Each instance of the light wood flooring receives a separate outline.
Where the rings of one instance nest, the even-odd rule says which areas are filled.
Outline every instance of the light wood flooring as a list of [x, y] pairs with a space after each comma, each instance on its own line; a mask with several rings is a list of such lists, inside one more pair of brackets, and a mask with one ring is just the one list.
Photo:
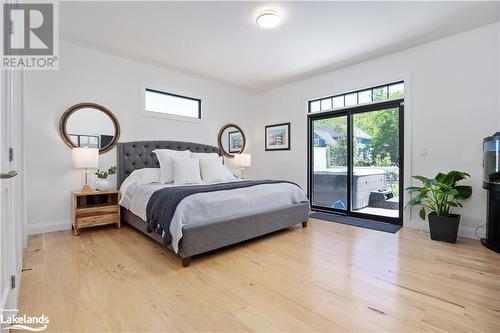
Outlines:
[[249, 331], [274, 332], [500, 332], [500, 256], [483, 247], [478, 241], [460, 239], [455, 245], [431, 241], [428, 235], [411, 229], [403, 229], [396, 235], [311, 219], [307, 228], [293, 228], [206, 255], [194, 257], [189, 268], [183, 268], [177, 258], [143, 235], [126, 225], [121, 229], [106, 227], [82, 231], [81, 236], [73, 236], [70, 230], [31, 236], [26, 252], [20, 292], [20, 314], [36, 315], [45, 314], [50, 318], [49, 331], [72, 332], [126, 331], [131, 332], [161, 331], [166, 332], [245, 332]]

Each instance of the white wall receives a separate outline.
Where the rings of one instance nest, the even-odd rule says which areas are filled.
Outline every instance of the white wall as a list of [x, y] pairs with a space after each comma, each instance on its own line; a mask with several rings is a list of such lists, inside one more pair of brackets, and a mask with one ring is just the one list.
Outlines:
[[[462, 170], [471, 173], [470, 183], [473, 187], [473, 195], [462, 211], [461, 234], [473, 237], [475, 226], [485, 223], [486, 194], [482, 187], [482, 139], [500, 129], [499, 87], [499, 53], [500, 27], [498, 23], [361, 63], [265, 92], [258, 98], [259, 108], [263, 113], [257, 118], [253, 134], [255, 142], [252, 175], [265, 178], [280, 178], [295, 181], [305, 187], [307, 180], [307, 101], [313, 98], [369, 87], [402, 79], [406, 80], [405, 117], [405, 169], [407, 174], [433, 176], [439, 171]], [[264, 152], [264, 125], [291, 121], [291, 151]], [[423, 229], [427, 229], [427, 223], [420, 222], [416, 213], [405, 212], [405, 225]], [[410, 177], [405, 177], [405, 186], [410, 185]], [[420, 154], [425, 148], [428, 152], [427, 157]]]
[[[153, 139], [191, 141], [215, 145], [218, 131], [224, 124], [229, 122], [239, 124], [245, 132], [250, 133], [252, 128], [247, 116], [253, 111], [254, 95], [241, 90], [171, 71], [166, 70], [63, 42], [60, 46], [60, 66], [58, 71], [26, 71], [25, 88], [26, 179], [27, 187], [27, 211], [28, 227], [31, 233], [70, 228], [70, 192], [81, 188], [83, 181], [83, 174], [78, 170], [72, 169], [71, 150], [63, 143], [58, 132], [58, 121], [63, 112], [71, 105], [82, 102], [94, 102], [104, 105], [115, 114], [121, 125], [121, 142]], [[142, 81], [164, 87], [171, 87], [179, 92], [189, 91], [195, 97], [202, 97], [203, 119], [201, 123], [187, 122], [158, 118], [151, 118], [140, 115], [140, 87]], [[116, 165], [116, 149], [100, 156], [100, 169]], [[252, 149], [252, 137], [249, 136], [247, 147]], [[117, 179], [113, 176], [112, 183]], [[95, 184], [92, 178], [91, 185]]]
[[[249, 141], [246, 151], [252, 153], [252, 168], [245, 173], [250, 177], [287, 179], [297, 182], [305, 188], [307, 177], [307, 113], [306, 102], [310, 99], [404, 79], [406, 83], [405, 110], [405, 187], [410, 184], [410, 174], [433, 176], [436, 172], [454, 169], [467, 171], [472, 175], [473, 197], [466, 202], [461, 224], [461, 234], [472, 238], [475, 226], [485, 223], [486, 192], [481, 188], [482, 176], [482, 139], [498, 130], [500, 126], [499, 89], [500, 59], [499, 45], [500, 27], [499, 23], [347, 67], [259, 94], [252, 94], [197, 78], [124, 59], [62, 42], [60, 71], [51, 72], [27, 72], [25, 83], [25, 121], [27, 169], [28, 220], [31, 232], [54, 230], [70, 226], [70, 191], [80, 189], [83, 179], [79, 171], [71, 169], [71, 152], [58, 136], [57, 125], [60, 116], [66, 108], [75, 103], [89, 101], [103, 104], [115, 113], [122, 126], [122, 141], [158, 139], [170, 139], [201, 142], [216, 145], [217, 130], [225, 123], [234, 122], [243, 127]], [[192, 92], [202, 97], [205, 120], [202, 124], [139, 116], [139, 88], [142, 81]], [[264, 152], [264, 125], [291, 121], [291, 151]], [[406, 211], [404, 222], [406, 226], [427, 229], [427, 224], [419, 221], [416, 213]], [[115, 164], [115, 150], [101, 156], [101, 169]], [[420, 153], [427, 148], [427, 157]]]

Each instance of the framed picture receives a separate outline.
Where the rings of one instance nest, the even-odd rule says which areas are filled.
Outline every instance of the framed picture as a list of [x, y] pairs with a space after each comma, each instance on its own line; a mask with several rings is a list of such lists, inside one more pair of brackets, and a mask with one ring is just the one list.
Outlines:
[[265, 126], [265, 151], [282, 150], [290, 150], [290, 123], [284, 123], [280, 124], [272, 125]]
[[240, 131], [231, 131], [229, 132], [228, 133], [228, 141], [229, 153], [240, 153], [242, 149], [243, 145], [243, 137]]

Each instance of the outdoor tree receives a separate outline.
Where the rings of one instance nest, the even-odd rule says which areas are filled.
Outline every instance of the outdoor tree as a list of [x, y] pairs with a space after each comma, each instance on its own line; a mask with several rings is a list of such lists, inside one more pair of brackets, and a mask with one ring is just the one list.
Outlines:
[[326, 144], [329, 149], [330, 155], [329, 153], [330, 158], [329, 162], [330, 166], [347, 166], [347, 122], [345, 117], [333, 117], [335, 118], [322, 119], [314, 121], [314, 130], [329, 127], [336, 133], [339, 135], [334, 142], [326, 142]]

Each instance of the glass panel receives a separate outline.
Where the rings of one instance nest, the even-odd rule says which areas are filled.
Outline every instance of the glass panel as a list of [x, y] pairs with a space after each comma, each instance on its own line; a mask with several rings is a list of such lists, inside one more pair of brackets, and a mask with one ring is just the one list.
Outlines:
[[99, 138], [96, 136], [89, 136], [88, 143], [89, 141], [89, 147], [98, 148], [99, 148]]
[[379, 101], [387, 99], [387, 87], [382, 87], [373, 89], [373, 101]]
[[313, 156], [313, 189], [312, 204], [316, 206], [335, 208], [345, 210], [347, 209], [347, 147], [347, 116], [337, 116], [331, 118], [315, 120], [313, 122], [314, 139]]
[[402, 83], [398, 83], [400, 84], [396, 84], [389, 86], [389, 98], [396, 98], [403, 97], [404, 95], [404, 84]]
[[78, 135], [74, 135], [70, 134], [68, 135], [70, 139], [75, 146], [79, 146], [78, 139]]
[[484, 169], [484, 176], [483, 180], [485, 183], [496, 184], [500, 184], [500, 136], [494, 135], [486, 139], [483, 144], [484, 156], [484, 163], [483, 161]]
[[328, 110], [332, 109], [332, 99], [330, 98], [326, 99], [321, 100], [321, 110]]
[[200, 101], [167, 94], [150, 90], [145, 90], [145, 111], [156, 112], [166, 114], [189, 117], [194, 118], [199, 118], [199, 111]]
[[357, 93], [352, 93], [350, 94], [346, 94], [345, 97], [345, 106], [357, 105], [355, 104], [359, 103], [357, 101]]
[[78, 146], [83, 147], [89, 147], [89, 143], [88, 138], [90, 137], [86, 136], [83, 135], [79, 137], [80, 141], [80, 145]]
[[320, 111], [320, 101], [312, 101], [314, 102], [310, 102], [310, 112], [315, 112]]
[[345, 107], [344, 106], [344, 96], [342, 95], [333, 98], [333, 108]]
[[356, 114], [352, 115], [353, 127], [353, 167], [351, 209], [356, 212], [389, 217], [399, 217], [399, 201], [400, 197], [399, 188], [399, 108], [393, 108]]
[[371, 90], [360, 91], [358, 94], [358, 100], [359, 104], [372, 102], [372, 90], [370, 89]]

